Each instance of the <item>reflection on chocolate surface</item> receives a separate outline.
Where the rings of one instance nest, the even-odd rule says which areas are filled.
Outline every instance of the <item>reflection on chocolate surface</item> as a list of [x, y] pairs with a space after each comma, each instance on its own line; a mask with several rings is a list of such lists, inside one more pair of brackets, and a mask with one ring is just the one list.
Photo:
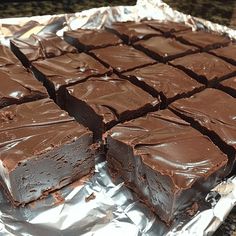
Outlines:
[[157, 109], [159, 104], [159, 99], [155, 98], [126, 80], [122, 79], [115, 75], [110, 75], [112, 76], [97, 78], [93, 77], [83, 82], [67, 88], [66, 107], [70, 114], [74, 116], [80, 122], [88, 127], [97, 134], [98, 139], [104, 129], [104, 128], [108, 129], [118, 122], [121, 122], [143, 114], [154, 109]]
[[163, 62], [165, 62], [169, 60], [196, 52], [198, 50], [196, 47], [183, 44], [171, 38], [157, 37], [152, 37], [151, 39], [145, 40], [138, 41], [138, 42], [134, 44], [134, 47], [138, 49], [143, 51], [153, 58]]
[[88, 148], [92, 143], [92, 134], [85, 128], [73, 120], [66, 112], [61, 110], [49, 99], [43, 99], [38, 101], [6, 107], [0, 110], [0, 168], [0, 174], [5, 187], [15, 205], [23, 204], [41, 197], [44, 192], [46, 193], [63, 186], [91, 172], [94, 167], [94, 158]]
[[208, 193], [209, 189], [217, 183], [227, 162], [227, 157], [205, 136], [191, 127], [190, 124], [181, 119], [168, 110], [149, 113], [148, 115], [113, 127], [108, 133], [108, 164], [111, 172], [114, 176], [123, 178], [126, 184], [138, 194], [140, 198], [154, 209], [161, 219], [170, 224], [179, 214], [186, 213], [188, 207]]
[[65, 41], [63, 40], [55, 34], [51, 34], [49, 33], [42, 36], [36, 35], [31, 35], [30, 38], [22, 40], [20, 39], [14, 38], [16, 39], [11, 40], [11, 48], [15, 55], [20, 59], [24, 66], [28, 67], [32, 61], [54, 57], [62, 55], [66, 53], [76, 53], [77, 51], [76, 49]]
[[109, 46], [116, 45], [122, 43], [122, 40], [114, 34], [104, 30], [100, 29], [101, 30], [83, 29], [79, 29], [72, 31], [68, 31], [64, 33], [64, 39], [69, 43], [75, 46], [78, 50], [83, 51], [88, 51], [92, 49], [101, 48]]
[[130, 44], [135, 42], [141, 39], [145, 39], [149, 38], [153, 36], [162, 35], [160, 32], [153, 29], [147, 25], [141, 22], [118, 22], [114, 23], [106, 29], [114, 33], [120, 37], [124, 42]]
[[30, 101], [37, 100], [42, 98], [46, 98], [48, 96], [46, 90], [41, 83], [36, 80], [31, 73], [27, 72], [21, 65], [10, 65], [12, 66], [4, 67], [0, 67], [0, 85], [1, 83], [0, 92], [0, 108], [13, 104], [17, 104]]
[[142, 66], [155, 63], [155, 61], [144, 54], [144, 53], [133, 48], [125, 45], [121, 45], [117, 46], [113, 46], [105, 48], [93, 50], [91, 51], [98, 59], [102, 61], [107, 65], [109, 65], [119, 72], [124, 72]]
[[170, 61], [171, 64], [183, 70], [191, 76], [196, 79], [200, 82], [205, 84], [212, 85], [216, 82], [231, 76], [232, 75], [236, 74], [236, 67], [215, 56], [205, 53], [198, 53], [196, 54], [190, 55]]
[[202, 132], [207, 134], [214, 141], [215, 141], [222, 150], [227, 153], [232, 160], [229, 164], [229, 169], [233, 168], [233, 161], [235, 161], [236, 147], [236, 100], [229, 95], [219, 90], [213, 89], [207, 89], [189, 98], [183, 99], [176, 101], [170, 105], [171, 109], [178, 113], [195, 125], [197, 129], [201, 130]]
[[163, 102], [165, 106], [174, 100], [185, 96], [189, 96], [195, 92], [199, 91], [205, 87], [193, 79], [184, 73], [184, 72], [173, 67], [165, 64], [155, 64], [130, 71], [123, 74], [125, 76], [133, 83], [141, 87], [148, 92], [154, 96], [157, 97], [161, 96]]

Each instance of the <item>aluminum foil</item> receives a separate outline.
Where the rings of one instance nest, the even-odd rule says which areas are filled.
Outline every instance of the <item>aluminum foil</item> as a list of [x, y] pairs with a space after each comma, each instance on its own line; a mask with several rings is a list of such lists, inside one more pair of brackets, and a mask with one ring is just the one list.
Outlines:
[[[96, 172], [92, 178], [85, 178], [49, 195], [46, 199], [39, 200], [24, 207], [16, 208], [12, 207], [5, 197], [4, 193], [0, 192], [0, 235], [33, 236], [58, 235], [67, 236], [82, 235], [86, 236], [93, 235], [97, 236], [102, 235], [124, 235], [137, 236], [142, 235], [146, 236], [173, 235], [195, 235], [199, 236], [212, 234], [224, 220], [232, 209], [236, 204], [236, 176], [226, 180], [219, 185], [210, 192], [202, 206], [201, 210], [193, 217], [188, 219], [182, 219], [170, 228], [169, 228], [152, 213], [146, 206], [139, 202], [135, 194], [125, 187], [121, 180], [112, 180], [107, 169], [106, 161], [97, 157]], [[32, 33], [41, 34], [48, 32], [52, 32], [62, 35], [64, 31], [79, 28], [100, 28], [115, 21], [138, 21], [146, 19], [171, 20], [177, 22], [182, 22], [191, 26], [193, 30], [203, 27], [210, 30], [226, 34], [232, 38], [236, 39], [236, 31], [227, 27], [181, 13], [172, 9], [160, 0], [138, 0], [136, 6], [105, 7], [87, 10], [79, 13], [48, 16], [40, 16], [19, 18], [5, 19], [0, 20], [0, 42], [5, 45], [9, 45], [9, 39], [13, 37], [24, 38], [29, 37]]]

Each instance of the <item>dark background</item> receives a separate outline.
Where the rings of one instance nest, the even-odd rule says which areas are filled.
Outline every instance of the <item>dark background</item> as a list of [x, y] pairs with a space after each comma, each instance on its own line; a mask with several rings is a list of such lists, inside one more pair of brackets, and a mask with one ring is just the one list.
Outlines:
[[[128, 5], [134, 5], [136, 2], [136, 0], [124, 0], [102, 1], [70, 0], [46, 1], [48, 0], [40, 1], [0, 1], [0, 18], [25, 16], [40, 15], [50, 14], [71, 13], [88, 9], [95, 7], [105, 6]], [[167, 3], [173, 8], [188, 14], [210, 20], [214, 22], [226, 25], [231, 25], [231, 27], [236, 27], [236, 0], [227, 0], [223, 1], [215, 0], [163, 0]], [[233, 21], [232, 16], [234, 19]]]

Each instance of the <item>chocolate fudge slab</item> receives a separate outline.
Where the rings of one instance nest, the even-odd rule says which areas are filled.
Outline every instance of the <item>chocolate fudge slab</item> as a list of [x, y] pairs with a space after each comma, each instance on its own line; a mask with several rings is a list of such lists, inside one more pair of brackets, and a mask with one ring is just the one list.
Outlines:
[[217, 82], [234, 75], [236, 72], [236, 67], [215, 56], [211, 55], [207, 53], [198, 53], [196, 54], [188, 55], [184, 57], [180, 58], [178, 58], [169, 62], [172, 65], [186, 72], [186, 73], [194, 78], [200, 82], [210, 86], [214, 84]]
[[228, 37], [218, 34], [212, 32], [200, 31], [187, 31], [185, 32], [175, 33], [175, 37], [180, 41], [187, 44], [191, 45], [196, 46], [205, 51], [208, 50], [217, 48], [228, 45], [231, 41]]
[[210, 52], [221, 58], [234, 65], [236, 65], [236, 44], [232, 44], [226, 47], [219, 48], [211, 51]]
[[153, 37], [147, 40], [142, 40], [135, 43], [134, 46], [135, 48], [145, 52], [148, 55], [153, 58], [162, 62], [166, 62], [173, 59], [193, 53], [199, 51], [196, 47], [183, 44], [176, 40], [171, 38], [159, 37]]
[[62, 55], [66, 53], [75, 53], [77, 52], [76, 48], [69, 44], [65, 41], [55, 34], [49, 33], [47, 33], [42, 36], [36, 35], [35, 34], [31, 35], [28, 39], [17, 39], [17, 38], [10, 40], [10, 45], [11, 49], [14, 53], [17, 56], [24, 66], [29, 67], [31, 63], [31, 62], [39, 60], [44, 59], [55, 57]]
[[235, 98], [236, 98], [236, 77], [231, 77], [233, 78], [230, 78], [221, 82], [218, 87]]
[[85, 52], [83, 51], [88, 51], [92, 49], [102, 48], [104, 47], [117, 45], [122, 43], [122, 41], [119, 37], [112, 33], [102, 29], [98, 30], [86, 29], [76, 29], [78, 30], [69, 31], [65, 32], [63, 38], [64, 36], [65, 41], [66, 41], [77, 48], [80, 51]]
[[127, 72], [123, 74], [128, 79], [133, 83], [142, 88], [153, 96], [156, 97], [161, 97], [163, 104], [161, 104], [165, 107], [170, 103], [179, 98], [189, 96], [204, 89], [204, 85], [199, 83], [190, 77], [182, 71], [175, 68], [171, 66], [164, 64], [156, 64], [144, 67]]
[[130, 70], [143, 66], [150, 64], [154, 64], [155, 62], [154, 60], [150, 58], [142, 52], [131, 47], [124, 45], [117, 45], [119, 46], [114, 46], [98, 49], [96, 49], [91, 51], [97, 59], [104, 63], [106, 66], [110, 66], [114, 68], [117, 72], [121, 73]]
[[51, 99], [42, 99], [42, 100], [16, 105], [6, 107], [0, 110], [0, 171], [1, 180], [11, 200], [14, 205], [22, 205], [46, 195], [51, 191], [58, 189], [92, 172], [95, 164], [93, 153], [91, 148], [92, 140], [92, 133], [83, 126], [79, 124], [64, 111], [62, 111]]
[[10, 65], [20, 64], [20, 62], [18, 60], [8, 47], [6, 47], [2, 45], [0, 45], [0, 67], [4, 67]]
[[114, 33], [115, 34], [121, 38], [125, 43], [130, 44], [142, 39], [147, 39], [154, 36], [161, 35], [163, 35], [161, 33], [157, 31], [145, 24], [141, 22], [134, 22], [128, 21], [130, 22], [118, 22], [114, 23], [110, 26], [106, 27], [107, 30]]
[[236, 99], [220, 90], [209, 88], [189, 98], [181, 99], [176, 101], [170, 105], [170, 108], [179, 115], [190, 122], [199, 130], [207, 135], [229, 156], [230, 160], [228, 168], [230, 172], [233, 167], [235, 161], [236, 145]]
[[178, 117], [167, 109], [153, 113], [150, 113], [146, 116], [117, 125], [109, 131], [107, 140], [108, 148], [107, 159], [109, 169], [114, 178], [120, 177], [124, 180], [126, 185], [132, 189], [137, 193], [141, 200], [150, 206], [162, 220], [169, 224], [177, 217], [188, 212], [192, 205], [198, 203], [200, 199], [204, 198], [222, 177], [227, 160], [227, 157], [212, 143], [208, 137], [203, 135], [191, 127], [190, 124]]
[[152, 20], [148, 21], [143, 21], [143, 23], [145, 23], [151, 27], [161, 32], [166, 36], [170, 36], [172, 33], [184, 31], [188, 30], [192, 30], [190, 29], [192, 28], [184, 24], [180, 23], [173, 22], [169, 21], [161, 21], [155, 20]]
[[155, 109], [158, 109], [160, 101], [144, 91], [140, 88], [134, 85], [127, 80], [121, 79], [115, 75], [100, 77], [93, 77], [85, 81], [66, 88], [66, 94], [62, 96], [66, 98], [66, 110], [80, 122], [94, 132], [95, 136], [95, 139], [101, 139], [102, 132], [110, 128], [119, 122], [122, 122], [144, 114]]
[[4, 67], [0, 67], [0, 108], [13, 104], [18, 104], [26, 102], [40, 99], [48, 97], [47, 91], [41, 83], [34, 78], [32, 74], [25, 70], [22, 65], [11, 65]]
[[63, 87], [73, 84], [86, 79], [92, 76], [98, 76], [103, 75], [110, 72], [110, 68], [107, 68], [95, 59], [92, 57], [84, 53], [76, 54], [69, 53], [58, 57], [37, 61], [32, 63], [32, 69], [37, 79], [44, 82], [45, 85], [49, 91], [51, 97], [56, 100], [59, 105], [62, 105], [60, 101], [58, 100], [58, 96], [59, 90]]

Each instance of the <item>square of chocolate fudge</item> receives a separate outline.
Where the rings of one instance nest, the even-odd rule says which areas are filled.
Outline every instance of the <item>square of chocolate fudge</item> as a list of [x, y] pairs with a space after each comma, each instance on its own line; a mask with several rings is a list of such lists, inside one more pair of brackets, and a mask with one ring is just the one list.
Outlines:
[[48, 97], [47, 91], [42, 84], [38, 81], [34, 77], [31, 73], [24, 69], [23, 65], [11, 65], [4, 67], [0, 67], [0, 108], [13, 104], [18, 104], [31, 101], [40, 99]]
[[151, 27], [161, 32], [166, 36], [170, 36], [171, 34], [175, 32], [179, 32], [188, 30], [192, 30], [190, 29], [192, 28], [184, 24], [175, 22], [167, 21], [149, 20], [147, 21], [143, 21], [143, 23], [145, 23]]
[[[160, 218], [168, 224], [171, 224], [175, 218], [179, 217], [183, 214], [187, 214], [189, 209], [193, 209], [192, 205], [197, 205], [222, 178], [227, 161], [227, 157], [221, 151], [210, 139], [191, 127], [190, 124], [180, 118], [167, 109], [158, 112], [150, 113], [143, 117], [136, 119], [117, 125], [108, 131], [107, 144], [108, 151], [107, 156], [108, 166], [111, 173], [114, 178], [121, 177], [124, 181], [126, 185], [136, 192], [140, 199], [152, 208]], [[195, 207], [195, 211], [199, 208]]]
[[95, 139], [101, 139], [102, 133], [116, 124], [142, 115], [152, 110], [158, 109], [160, 103], [158, 98], [155, 98], [140, 88], [134, 85], [127, 80], [122, 79], [115, 75], [99, 77], [93, 77], [85, 81], [69, 87], [65, 88], [65, 94], [61, 94], [66, 100], [65, 109], [81, 123], [93, 131], [95, 135]]
[[181, 99], [176, 101], [170, 105], [170, 108], [179, 115], [188, 121], [199, 130], [210, 137], [212, 141], [216, 144], [227, 154], [229, 158], [228, 173], [232, 170], [235, 160], [236, 150], [236, 99], [222, 91], [215, 89], [209, 88], [205, 90], [188, 98]]
[[130, 44], [142, 39], [147, 39], [154, 36], [161, 35], [163, 34], [156, 30], [155, 30], [144, 23], [140, 22], [134, 22], [128, 21], [130, 22], [118, 22], [114, 23], [110, 26], [107, 26], [106, 29], [120, 37], [125, 43]]
[[60, 90], [61, 88], [67, 86], [74, 84], [78, 82], [86, 79], [92, 76], [100, 76], [110, 72], [110, 68], [107, 68], [98, 61], [92, 57], [84, 53], [74, 54], [68, 53], [61, 56], [56, 57], [34, 62], [32, 64], [32, 69], [35, 75], [38, 80], [43, 81], [48, 90], [51, 97], [61, 106], [63, 106], [63, 101], [58, 101]]
[[171, 38], [159, 37], [152, 37], [152, 38], [145, 40], [141, 40], [135, 43], [134, 46], [135, 48], [140, 50], [144, 52], [151, 57], [162, 62], [166, 62], [170, 60], [190, 54], [191, 54], [200, 50], [196, 48], [197, 47], [187, 45], [175, 40], [175, 39]]
[[236, 75], [236, 67], [215, 56], [211, 55], [207, 53], [198, 53], [196, 54], [188, 55], [181, 58], [178, 58], [171, 61], [169, 63], [174, 66], [180, 69], [181, 69], [201, 83], [203, 83], [207, 85], [212, 85], [219, 81], [234, 75], [235, 73]]
[[86, 128], [78, 123], [64, 111], [62, 111], [51, 99], [44, 99], [36, 101], [18, 105], [13, 105], [0, 109], [0, 171], [1, 181], [12, 203], [17, 206], [22, 205], [47, 195], [51, 191], [58, 189], [80, 178], [93, 172], [95, 164], [95, 160], [92, 149], [92, 133]]
[[1, 45], [0, 46], [0, 67], [3, 67], [11, 65], [20, 64], [18, 65], [22, 64], [20, 62], [11, 51], [8, 47]]
[[146, 55], [142, 52], [133, 48], [133, 47], [125, 45], [120, 45], [116, 46], [112, 46], [104, 48], [99, 49], [91, 50], [91, 52], [96, 58], [102, 62], [107, 66], [110, 66], [115, 70], [120, 73], [137, 68], [143, 66], [156, 63], [154, 62], [156, 61], [152, 59]]
[[236, 98], [236, 77], [232, 77], [232, 78], [227, 79], [219, 83], [218, 88], [219, 88], [229, 94], [235, 98]]
[[76, 53], [77, 51], [78, 50], [55, 34], [49, 33], [47, 33], [42, 36], [33, 34], [27, 39], [19, 39], [17, 38], [10, 40], [10, 45], [11, 49], [14, 53], [19, 59], [25, 67], [30, 67], [31, 63], [31, 62], [43, 59], [55, 57], [62, 55], [66, 53]]
[[187, 32], [182, 32], [176, 33], [174, 34], [177, 39], [182, 42], [187, 44], [199, 47], [200, 49], [205, 51], [208, 50], [212, 49], [217, 48], [228, 45], [231, 41], [228, 37], [212, 32], [200, 31], [185, 31]]
[[210, 53], [212, 53], [217, 56], [221, 58], [234, 65], [236, 65], [236, 45], [235, 43], [233, 44], [228, 45], [230, 46], [220, 48], [213, 50], [210, 51]]
[[170, 103], [177, 99], [184, 97], [190, 96], [195, 93], [201, 91], [205, 86], [197, 82], [197, 81], [190, 77], [182, 71], [175, 68], [171, 66], [164, 64], [156, 64], [140, 68], [127, 72], [121, 75], [123, 76], [155, 97], [160, 97], [162, 101], [162, 107], [166, 107]]
[[104, 47], [117, 45], [122, 43], [122, 41], [119, 37], [114, 34], [103, 29], [96, 30], [90, 29], [78, 29], [76, 30], [64, 32], [64, 39], [69, 43], [74, 46], [80, 51], [85, 52], [83, 51], [88, 51], [92, 49], [102, 48]]

